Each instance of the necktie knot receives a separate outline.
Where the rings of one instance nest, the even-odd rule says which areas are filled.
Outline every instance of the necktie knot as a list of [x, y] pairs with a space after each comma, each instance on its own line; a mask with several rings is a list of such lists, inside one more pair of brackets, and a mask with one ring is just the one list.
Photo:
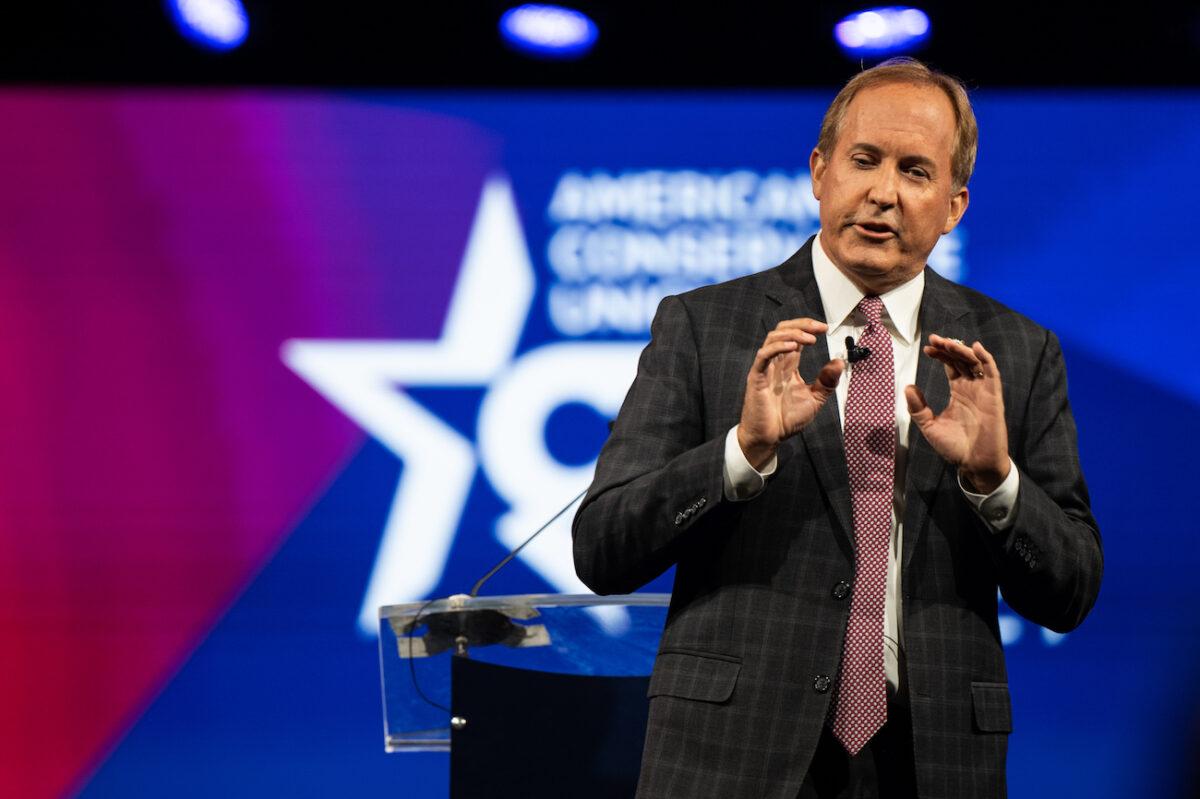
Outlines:
[[884, 305], [881, 298], [875, 295], [863, 296], [863, 298], [858, 305], [858, 309], [866, 318], [869, 326], [874, 326], [880, 324]]

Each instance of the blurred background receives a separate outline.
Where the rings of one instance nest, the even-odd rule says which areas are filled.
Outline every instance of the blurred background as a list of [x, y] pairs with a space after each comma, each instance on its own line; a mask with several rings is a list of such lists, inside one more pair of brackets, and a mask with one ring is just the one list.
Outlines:
[[[1056, 331], [1064, 344], [1083, 460], [1108, 558], [1100, 603], [1081, 630], [1059, 637], [1002, 610], [1016, 720], [1008, 764], [1013, 797], [1178, 795], [1190, 790], [1200, 661], [1194, 578], [1200, 559], [1191, 469], [1200, 432], [1200, 371], [1190, 366], [1199, 275], [1192, 194], [1200, 174], [1200, 12], [1193, 4], [940, 3], [880, 8], [839, 2], [698, 4], [337, 3], [180, 0], [111, 3], [49, 1], [6, 6], [0, 28], [0, 609], [0, 796], [445, 796], [449, 766], [445, 754], [384, 754], [375, 621], [377, 606], [460, 592], [585, 486], [661, 296], [771, 267], [818, 229], [807, 164], [825, 106], [851, 74], [892, 54], [910, 53], [969, 83], [982, 138], [968, 216], [930, 259], [939, 273], [988, 293]], [[568, 515], [488, 585], [484, 593], [581, 592], [570, 564]], [[646, 589], [669, 591], [669, 573]]]

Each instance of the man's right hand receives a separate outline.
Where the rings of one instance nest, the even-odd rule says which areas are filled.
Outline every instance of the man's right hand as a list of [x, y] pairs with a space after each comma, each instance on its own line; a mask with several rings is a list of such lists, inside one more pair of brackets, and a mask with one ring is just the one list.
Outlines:
[[816, 336], [826, 333], [826, 323], [806, 318], [783, 320], [769, 333], [758, 351], [748, 376], [745, 396], [737, 433], [738, 442], [749, 463], [758, 470], [766, 465], [775, 454], [781, 442], [794, 435], [810, 423], [825, 401], [834, 393], [844, 368], [842, 359], [831, 360], [822, 369], [811, 385], [804, 382], [798, 371], [801, 350], [817, 342]]

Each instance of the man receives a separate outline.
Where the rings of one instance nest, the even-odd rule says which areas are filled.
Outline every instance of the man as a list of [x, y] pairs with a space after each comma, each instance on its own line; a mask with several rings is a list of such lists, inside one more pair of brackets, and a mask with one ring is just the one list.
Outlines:
[[829, 107], [810, 165], [822, 230], [783, 265], [762, 273], [665, 299], [573, 530], [577, 572], [588, 586], [602, 594], [630, 592], [676, 564], [673, 596], [650, 684], [650, 714], [639, 786], [640, 797], [918, 796], [954, 799], [1003, 796], [1010, 702], [997, 618], [997, 590], [1025, 618], [1060, 632], [1076, 628], [1096, 601], [1103, 557], [1078, 460], [1061, 353], [1056, 336], [989, 298], [953, 284], [924, 267], [929, 252], [966, 212], [977, 138], [974, 116], [962, 85], [911, 60], [898, 58], [855, 76]]

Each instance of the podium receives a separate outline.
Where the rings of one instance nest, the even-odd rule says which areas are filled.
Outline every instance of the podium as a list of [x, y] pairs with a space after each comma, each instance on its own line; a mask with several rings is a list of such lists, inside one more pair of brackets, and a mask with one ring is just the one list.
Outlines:
[[598, 797], [633, 796], [646, 725], [648, 680], [666, 617], [670, 594], [638, 594], [611, 596], [543, 594], [481, 597], [456, 596], [439, 600], [381, 607], [379, 633], [386, 752], [449, 752], [452, 797]]

